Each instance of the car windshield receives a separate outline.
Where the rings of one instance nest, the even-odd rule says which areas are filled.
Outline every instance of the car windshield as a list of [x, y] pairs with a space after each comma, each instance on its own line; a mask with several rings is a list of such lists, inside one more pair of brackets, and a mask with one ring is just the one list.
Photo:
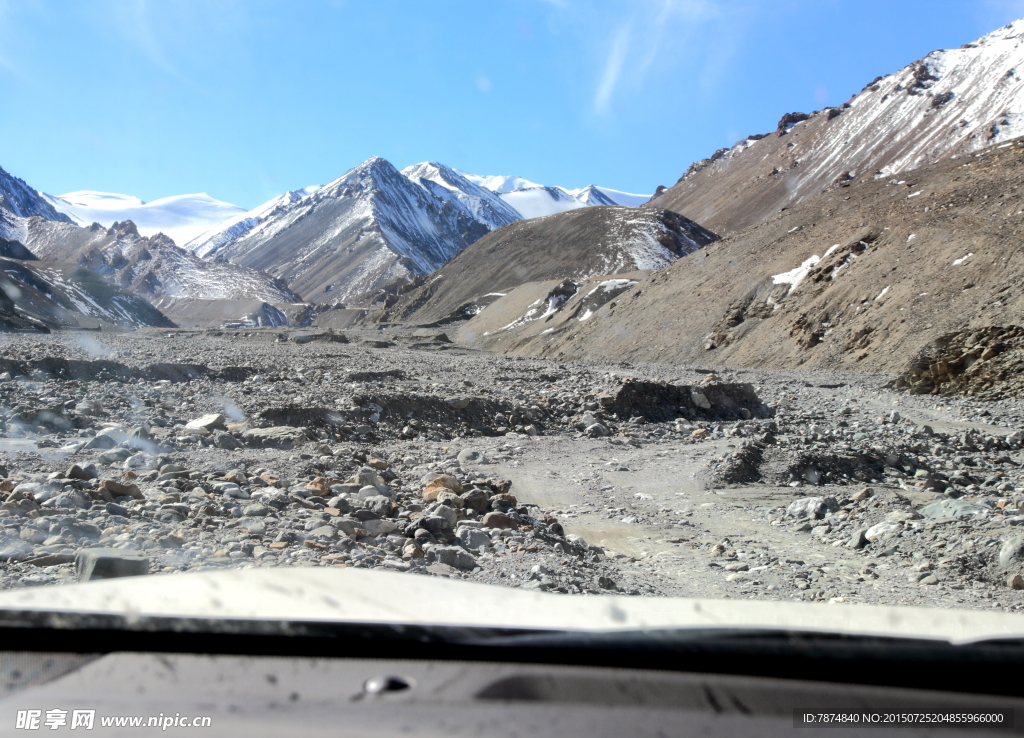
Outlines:
[[[563, 643], [550, 630], [722, 627], [768, 634], [800, 628], [781, 604], [875, 605], [1014, 612], [1024, 605], [1024, 259], [1020, 259], [1024, 148], [1024, 22], [1015, 3], [883, 3], [522, 0], [503, 2], [43, 2], [0, 4], [0, 167], [0, 611], [16, 611], [44, 592], [73, 592], [59, 607], [99, 612], [105, 591], [145, 593], [146, 615], [304, 620], [373, 596], [372, 620], [493, 627], [511, 644]], [[874, 633], [939, 638], [941, 626], [874, 616]], [[242, 596], [302, 582], [318, 596]], [[666, 597], [717, 602], [709, 606], [660, 605]], [[574, 603], [601, 603], [589, 616]], [[531, 627], [545, 637], [517, 641]]]

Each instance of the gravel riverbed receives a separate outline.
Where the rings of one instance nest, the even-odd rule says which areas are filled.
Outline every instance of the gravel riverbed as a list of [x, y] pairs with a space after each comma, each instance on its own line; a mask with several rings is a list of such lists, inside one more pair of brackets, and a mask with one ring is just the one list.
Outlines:
[[77, 582], [87, 557], [143, 562], [151, 577], [218, 568], [284, 566], [372, 567], [557, 592], [732, 597], [1018, 609], [1024, 607], [1024, 402], [906, 394], [886, 376], [625, 364], [590, 366], [499, 356], [455, 347], [438, 330], [396, 329], [331, 332], [262, 329], [231, 331], [142, 330], [130, 333], [66, 333], [47, 336], [5, 335], [0, 354], [0, 588]]

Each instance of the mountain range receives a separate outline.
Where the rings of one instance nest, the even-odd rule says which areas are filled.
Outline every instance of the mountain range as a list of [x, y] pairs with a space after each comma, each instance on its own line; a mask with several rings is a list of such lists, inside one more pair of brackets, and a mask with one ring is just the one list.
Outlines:
[[[724, 237], [656, 271], [629, 279], [632, 284], [616, 286], [617, 296], [585, 311], [574, 300], [563, 300], [546, 316], [544, 331], [530, 317], [533, 302], [565, 289], [554, 275], [507, 290], [448, 334], [457, 341], [490, 350], [575, 361], [617, 360], [865, 371], [930, 376], [926, 356], [937, 355], [954, 334], [969, 348], [979, 336], [1024, 319], [1020, 242], [1024, 229], [1024, 142], [1020, 123], [1024, 108], [1024, 87], [1016, 70], [1024, 68], [1024, 21], [1017, 21], [957, 50], [940, 50], [892, 75], [875, 80], [844, 106], [810, 114], [787, 114], [773, 133], [749, 137], [735, 147], [691, 165], [674, 187], [661, 191], [639, 210], [680, 211]], [[962, 372], [980, 357], [1009, 349], [1001, 345], [966, 357], [949, 372]], [[1004, 372], [977, 361], [978, 376], [1002, 382]], [[593, 291], [597, 285], [573, 284], [573, 295]], [[500, 268], [476, 279], [500, 281]]]
[[326, 185], [289, 192], [253, 210], [234, 217], [185, 245], [202, 258], [235, 263], [266, 271], [281, 278], [310, 302], [357, 304], [435, 270], [482, 236], [519, 220], [597, 205], [617, 205], [613, 197], [634, 203], [647, 198], [593, 186], [576, 191], [540, 186], [517, 177], [484, 177], [467, 174], [435, 162], [416, 164], [400, 171], [384, 159], [373, 157]]
[[56, 197], [35, 191], [20, 180], [0, 170], [2, 190], [0, 236], [18, 241], [44, 259], [65, 261], [86, 267], [119, 285], [157, 302], [177, 319], [188, 318], [177, 311], [186, 307], [200, 323], [207, 300], [210, 315], [222, 316], [233, 299], [246, 314], [228, 317], [248, 321], [253, 303], [274, 322], [283, 314], [278, 305], [302, 301], [340, 303], [369, 300], [436, 269], [476, 239], [525, 217], [509, 200], [530, 214], [546, 214], [619, 201], [642, 202], [646, 197], [591, 186], [578, 190], [542, 186], [517, 177], [479, 177], [429, 161], [398, 171], [388, 162], [375, 156], [330, 183], [287, 192], [248, 212], [204, 194], [170, 197], [148, 203], [132, 196], [86, 191]]
[[[1020, 320], [1019, 238], [1024, 116], [1024, 21], [1018, 21], [957, 49], [937, 51], [890, 75], [873, 80], [843, 105], [808, 113], [786, 113], [774, 131], [754, 135], [689, 166], [676, 184], [648, 198], [592, 185], [578, 190], [540, 185], [518, 177], [474, 175], [431, 161], [400, 170], [374, 156], [327, 184], [289, 191], [248, 212], [199, 194], [150, 203], [97, 192], [51, 198], [0, 169], [0, 257], [28, 265], [33, 257], [92, 271], [121, 291], [154, 301], [179, 323], [269, 325], [321, 319], [327, 307], [358, 306], [360, 319], [450, 325], [455, 340], [492, 350], [570, 359], [611, 359], [825, 367], [888, 371], [947, 332]], [[94, 215], [145, 211], [148, 227], [199, 229], [204, 221], [227, 216], [182, 245], [123, 220], [79, 226]]]

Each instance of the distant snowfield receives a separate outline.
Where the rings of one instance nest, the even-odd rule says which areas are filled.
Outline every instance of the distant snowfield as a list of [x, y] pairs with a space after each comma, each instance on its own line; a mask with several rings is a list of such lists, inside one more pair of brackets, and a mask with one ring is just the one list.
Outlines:
[[148, 236], [163, 233], [169, 237], [178, 245], [183, 245], [212, 227], [246, 212], [244, 208], [218, 200], [204, 193], [171, 196], [147, 203], [136, 197], [121, 194], [90, 191], [78, 191], [59, 196], [42, 195], [58, 211], [66, 214], [79, 224], [87, 226], [96, 221], [107, 228], [117, 221], [131, 220], [135, 223], [141, 235]]
[[502, 199], [520, 213], [522, 217], [527, 219], [546, 216], [588, 206], [588, 204], [576, 199], [560, 188], [535, 187], [515, 190], [500, 195]]
[[608, 204], [637, 207], [648, 201], [652, 195], [630, 193], [594, 185], [577, 189], [541, 185], [514, 175], [476, 175], [455, 169], [458, 174], [477, 185], [494, 192], [526, 218], [542, 217], [586, 206]]

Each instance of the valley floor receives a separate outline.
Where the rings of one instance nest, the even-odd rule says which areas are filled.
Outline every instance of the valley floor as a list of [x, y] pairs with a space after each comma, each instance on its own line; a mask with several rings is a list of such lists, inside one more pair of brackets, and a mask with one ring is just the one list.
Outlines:
[[[223, 567], [324, 566], [375, 567], [572, 594], [617, 592], [637, 595], [782, 599], [1024, 610], [1024, 542], [1023, 402], [938, 398], [888, 390], [889, 376], [648, 365], [584, 366], [469, 352], [428, 331], [387, 328], [339, 335], [294, 331], [151, 331], [3, 336], [0, 346], [0, 459], [7, 471], [0, 514], [0, 587], [40, 586], [75, 581], [74, 559], [81, 549], [101, 547], [147, 558], [152, 576]], [[719, 422], [685, 417], [661, 423], [607, 415], [598, 400], [628, 377], [682, 384], [749, 382], [773, 416]]]

